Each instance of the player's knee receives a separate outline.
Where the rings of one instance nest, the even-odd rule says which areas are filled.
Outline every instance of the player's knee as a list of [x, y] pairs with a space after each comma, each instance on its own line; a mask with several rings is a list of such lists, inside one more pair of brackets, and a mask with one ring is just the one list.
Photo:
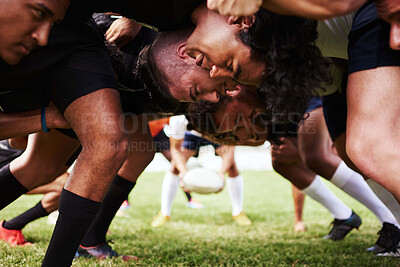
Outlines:
[[232, 166], [228, 168], [227, 172], [229, 177], [236, 177], [240, 174], [239, 173], [236, 167], [234, 166]]
[[355, 165], [368, 174], [369, 167], [373, 167], [375, 160], [374, 158], [383, 156], [380, 148], [376, 146], [377, 142], [373, 141], [373, 139], [365, 138], [362, 139], [358, 137], [348, 133], [346, 144], [346, 151], [349, 158], [353, 161]]
[[271, 161], [273, 169], [278, 173], [281, 174], [286, 167], [286, 165], [281, 163], [281, 162], [275, 159], [271, 159], [273, 160]]
[[327, 160], [326, 158], [327, 154], [323, 152], [319, 151], [308, 151], [302, 155], [302, 158], [305, 165], [309, 168], [313, 170], [318, 169], [319, 166], [323, 166], [326, 164]]
[[143, 156], [144, 162], [145, 160], [146, 165], [150, 164], [154, 158], [155, 155], [155, 151], [153, 150], [149, 151], [146, 151]]
[[102, 140], [100, 146], [97, 144], [94, 146], [83, 147], [83, 151], [84, 151], [98, 160], [99, 163], [104, 162], [108, 162], [113, 165], [120, 167], [127, 157], [129, 148], [129, 141], [127, 136], [123, 134], [111, 136], [107, 138]]

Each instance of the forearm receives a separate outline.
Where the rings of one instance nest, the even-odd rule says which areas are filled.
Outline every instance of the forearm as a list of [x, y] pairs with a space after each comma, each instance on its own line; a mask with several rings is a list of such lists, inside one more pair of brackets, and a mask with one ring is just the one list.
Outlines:
[[179, 139], [170, 138], [170, 144], [171, 158], [174, 163], [175, 166], [181, 174], [186, 172], [187, 168], [186, 167], [186, 159], [184, 155], [181, 150], [182, 142], [183, 144], [183, 139], [177, 140]]
[[180, 174], [182, 173], [184, 174], [187, 170], [186, 164], [186, 160], [182, 153], [179, 151], [172, 151], [171, 149], [171, 158], [174, 163], [175, 166], [178, 170]]
[[1, 140], [14, 137], [23, 136], [31, 133], [38, 132], [42, 130], [41, 119], [41, 110], [36, 110], [18, 113], [0, 113], [0, 129], [1, 127], [0, 136]]
[[33, 133], [42, 131], [46, 127], [47, 129], [56, 128], [71, 128], [63, 116], [53, 104], [54, 103], [50, 103], [49, 107], [44, 108], [42, 113], [42, 109], [37, 109], [30, 111], [14, 113], [0, 113], [0, 140], [21, 136], [27, 135]]
[[365, 0], [301, 0], [264, 0], [262, 6], [264, 8], [280, 14], [288, 15], [292, 15], [311, 18], [316, 19], [327, 19], [333, 17], [342, 15], [353, 12], [367, 1]]

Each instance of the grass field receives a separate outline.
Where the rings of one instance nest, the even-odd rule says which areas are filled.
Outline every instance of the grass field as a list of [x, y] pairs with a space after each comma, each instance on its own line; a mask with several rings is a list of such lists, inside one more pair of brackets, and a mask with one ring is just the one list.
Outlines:
[[[253, 222], [252, 227], [238, 227], [232, 222], [229, 196], [226, 189], [219, 194], [209, 195], [195, 195], [206, 207], [196, 210], [185, 207], [185, 195], [179, 190], [174, 202], [171, 222], [165, 227], [156, 230], [150, 227], [151, 218], [160, 210], [160, 195], [163, 173], [144, 173], [130, 196], [131, 208], [126, 211], [129, 217], [116, 217], [111, 226], [108, 238], [114, 241], [113, 248], [121, 254], [134, 255], [140, 257], [138, 262], [124, 263], [120, 258], [101, 261], [91, 259], [82, 259], [74, 261], [73, 266], [253, 266], [400, 266], [400, 258], [380, 258], [365, 252], [366, 248], [374, 244], [377, 238], [377, 232], [380, 228], [379, 222], [370, 211], [334, 187], [328, 185], [339, 197], [362, 217], [363, 221], [359, 231], [353, 231], [343, 241], [335, 242], [321, 238], [330, 231], [328, 227], [332, 219], [327, 211], [317, 203], [307, 197], [303, 217], [309, 231], [303, 233], [294, 233], [292, 229], [293, 225], [293, 207], [290, 184], [274, 172], [243, 172], [245, 186], [244, 209]], [[0, 241], [0, 266], [39, 266], [44, 255], [53, 227], [46, 224], [46, 218], [42, 218], [28, 225], [23, 231], [27, 239], [35, 244], [31, 247], [13, 248]], [[0, 219], [9, 219], [36, 204], [41, 196], [25, 196], [0, 212]]]

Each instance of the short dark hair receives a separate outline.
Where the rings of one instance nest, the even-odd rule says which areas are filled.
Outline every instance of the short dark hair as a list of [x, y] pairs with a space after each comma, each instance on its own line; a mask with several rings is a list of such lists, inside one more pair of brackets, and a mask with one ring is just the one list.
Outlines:
[[149, 59], [149, 52], [150, 46], [146, 46], [140, 53], [138, 63], [139, 64], [138, 73], [140, 78], [147, 90], [149, 90], [151, 97], [157, 104], [160, 110], [164, 112], [173, 112], [177, 110], [181, 103], [170, 94], [169, 89], [162, 85], [156, 77], [159, 72], [155, 66], [153, 61]]
[[251, 48], [252, 58], [256, 60], [261, 60], [265, 62], [267, 66], [266, 72], [263, 76], [263, 81], [261, 85], [258, 89], [258, 93], [262, 97], [266, 107], [266, 111], [271, 112], [271, 117], [280, 114], [279, 120], [286, 120], [290, 113], [296, 112], [301, 114], [305, 112], [311, 96], [316, 94], [317, 90], [323, 89], [323, 82], [330, 83], [332, 79], [328, 69], [328, 63], [323, 57], [321, 52], [315, 44], [317, 37], [317, 22], [314, 20], [289, 16], [279, 15], [261, 8], [260, 11], [256, 13], [254, 22], [249, 29], [242, 30], [239, 35], [242, 42]]
[[[171, 47], [174, 47], [193, 31], [193, 27], [189, 27], [177, 31], [169, 32], [161, 32], [151, 45], [150, 45], [141, 51], [139, 61], [139, 76], [142, 81], [157, 98], [164, 103], [158, 103], [171, 111], [171, 107], [176, 109], [180, 106], [180, 102], [172, 96], [166, 82], [165, 83], [166, 76], [159, 70], [161, 70], [160, 66], [166, 63], [164, 62], [159, 62], [159, 59], [170, 58], [174, 55], [171, 52]], [[181, 64], [177, 62], [168, 61], [172, 66], [169, 68], [179, 68]]]

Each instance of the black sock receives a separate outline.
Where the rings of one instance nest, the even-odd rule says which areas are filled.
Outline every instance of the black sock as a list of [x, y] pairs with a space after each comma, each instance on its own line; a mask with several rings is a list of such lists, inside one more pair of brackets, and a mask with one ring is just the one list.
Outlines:
[[3, 227], [10, 230], [20, 230], [27, 224], [37, 219], [49, 215], [42, 205], [40, 200], [35, 206], [18, 216], [9, 221], [5, 222], [4, 221]]
[[185, 194], [189, 202], [190, 202], [192, 198], [190, 193], [186, 191], [184, 191]]
[[1, 210], [8, 205], [18, 198], [20, 196], [28, 191], [11, 173], [9, 168], [9, 164], [6, 164], [0, 171], [0, 210]]
[[109, 227], [116, 213], [120, 207], [124, 200], [126, 200], [129, 194], [135, 185], [135, 182], [131, 182], [117, 175], [112, 182], [103, 200], [99, 211], [97, 215], [81, 243], [82, 246], [87, 247], [95, 246], [106, 242], [106, 234]]
[[100, 207], [100, 203], [80, 196], [64, 189], [63, 189], [60, 197], [59, 208], [59, 216], [43, 262], [41, 266], [71, 266], [76, 251], [83, 237], [96, 215]]

